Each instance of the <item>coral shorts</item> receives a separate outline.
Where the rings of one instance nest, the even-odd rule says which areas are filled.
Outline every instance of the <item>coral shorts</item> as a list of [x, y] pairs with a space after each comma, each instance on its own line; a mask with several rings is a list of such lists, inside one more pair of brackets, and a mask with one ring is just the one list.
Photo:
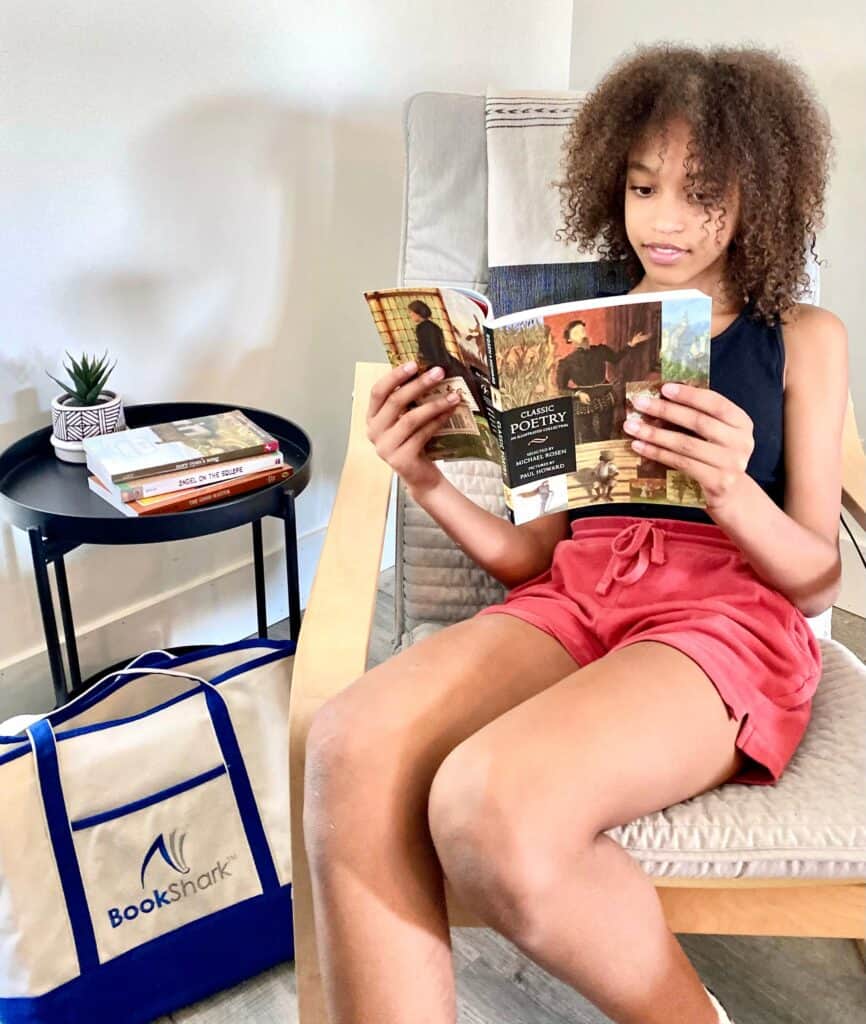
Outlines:
[[735, 744], [748, 757], [742, 770], [728, 781], [770, 786], [778, 781], [805, 733], [822, 666], [820, 645], [802, 613], [786, 597], [760, 579], [731, 540], [717, 525], [660, 518], [605, 516], [574, 520], [571, 538], [557, 544], [550, 569], [510, 590], [503, 602], [482, 609], [478, 614], [513, 614], [556, 638], [580, 666], [627, 645], [650, 640], [673, 646], [697, 663], [714, 685], [732, 718], [743, 721]]

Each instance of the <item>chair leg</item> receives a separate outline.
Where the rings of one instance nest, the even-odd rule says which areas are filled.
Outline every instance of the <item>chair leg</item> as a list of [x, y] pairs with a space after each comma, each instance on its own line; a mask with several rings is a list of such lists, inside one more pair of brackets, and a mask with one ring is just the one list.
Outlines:
[[292, 854], [292, 887], [295, 958], [295, 971], [298, 1005], [298, 1024], [329, 1024], [322, 983], [315, 935], [314, 914], [309, 866], [303, 839], [303, 809], [304, 767], [306, 739], [312, 715], [312, 708], [293, 704], [290, 714], [289, 758], [290, 762], [290, 830]]
[[854, 942], [858, 949], [859, 953], [864, 965], [864, 970], [866, 970], [866, 940], [862, 939], [853, 939]]

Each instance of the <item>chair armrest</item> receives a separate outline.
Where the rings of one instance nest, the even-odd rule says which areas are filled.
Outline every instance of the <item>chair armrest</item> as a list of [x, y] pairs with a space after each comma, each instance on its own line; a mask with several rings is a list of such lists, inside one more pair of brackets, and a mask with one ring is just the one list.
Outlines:
[[366, 414], [372, 385], [389, 369], [386, 363], [360, 362], [356, 363], [349, 441], [336, 497], [298, 639], [292, 675], [292, 700], [321, 704], [347, 686], [365, 670], [370, 633], [374, 612], [393, 470], [378, 456], [366, 433]]
[[861, 527], [866, 530], [866, 456], [860, 441], [855, 417], [852, 398], [849, 392], [843, 431], [842, 496], [843, 506]]

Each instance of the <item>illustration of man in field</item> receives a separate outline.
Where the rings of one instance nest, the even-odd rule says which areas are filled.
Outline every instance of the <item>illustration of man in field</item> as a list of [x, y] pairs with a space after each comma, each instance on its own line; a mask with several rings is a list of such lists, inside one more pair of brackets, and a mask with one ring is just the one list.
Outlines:
[[615, 398], [612, 384], [605, 382], [605, 363], [618, 364], [631, 349], [645, 343], [651, 335], [645, 332], [638, 332], [630, 339], [625, 347], [617, 351], [605, 344], [591, 346], [584, 320], [576, 319], [564, 328], [563, 338], [574, 350], [557, 362], [556, 386], [561, 394], [574, 396], [577, 400], [574, 410], [575, 444], [612, 439]]

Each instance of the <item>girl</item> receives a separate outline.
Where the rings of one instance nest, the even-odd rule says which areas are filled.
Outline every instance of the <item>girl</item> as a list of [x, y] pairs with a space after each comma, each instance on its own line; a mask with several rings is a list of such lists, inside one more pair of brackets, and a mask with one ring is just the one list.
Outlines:
[[453, 1024], [456, 1000], [442, 872], [462, 902], [550, 973], [572, 986], [618, 1024], [713, 1024], [730, 1019], [699, 977], [666, 923], [652, 880], [605, 831], [728, 782], [771, 785], [780, 777], [806, 729], [821, 668], [820, 649], [805, 619], [832, 605], [841, 580], [838, 541], [842, 424], [848, 384], [846, 331], [835, 314], [795, 301], [807, 282], [804, 259], [822, 219], [830, 140], [826, 119], [799, 70], [770, 53], [752, 49], [699, 50], [666, 46], [637, 50], [614, 68], [588, 97], [566, 139], [563, 204], [567, 237], [627, 270], [630, 293], [697, 287], [713, 298], [710, 389], [668, 386], [643, 408], [653, 419], [634, 434], [636, 450], [699, 481], [708, 511], [634, 503], [550, 514], [518, 527], [483, 510], [454, 487], [422, 450], [449, 410], [444, 402], [409, 407], [440, 375], [396, 367], [375, 385], [368, 410], [368, 437], [417, 501], [477, 564], [509, 588], [505, 601], [423, 639], [356, 680], [317, 713], [307, 739], [305, 825], [323, 980], [332, 1024]]

